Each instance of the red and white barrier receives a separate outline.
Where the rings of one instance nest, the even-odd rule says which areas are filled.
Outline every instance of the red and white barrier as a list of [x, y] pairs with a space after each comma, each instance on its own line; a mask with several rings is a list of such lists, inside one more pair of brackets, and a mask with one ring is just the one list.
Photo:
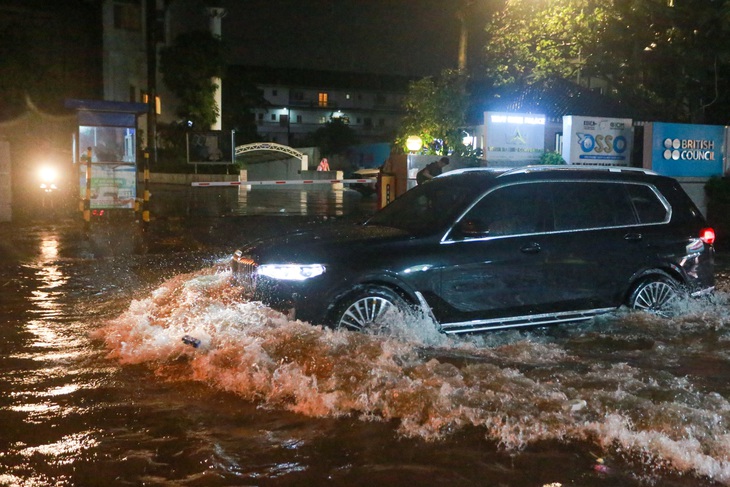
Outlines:
[[326, 179], [318, 180], [280, 180], [256, 181], [202, 182], [194, 182], [190, 184], [194, 187], [232, 186], [274, 185], [281, 185], [294, 184], [298, 185], [321, 184], [335, 184], [339, 183], [346, 184], [365, 184], [370, 183], [375, 184], [378, 180], [374, 178], [366, 178], [364, 179], [336, 179], [330, 180]]

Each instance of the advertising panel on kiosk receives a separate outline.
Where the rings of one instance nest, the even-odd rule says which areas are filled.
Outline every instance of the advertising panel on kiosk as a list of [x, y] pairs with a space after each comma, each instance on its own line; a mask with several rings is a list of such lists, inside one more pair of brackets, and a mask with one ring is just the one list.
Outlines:
[[486, 158], [489, 166], [496, 167], [516, 167], [538, 163], [544, 152], [545, 144], [545, 115], [539, 114], [529, 114], [498, 112], [485, 112], [486, 142]]
[[83, 198], [86, 187], [86, 166], [88, 162], [88, 153], [91, 153], [91, 209], [133, 209], [136, 196], [136, 129], [132, 127], [111, 127], [79, 125], [79, 142], [81, 167], [79, 173], [81, 194]]
[[631, 119], [627, 119], [578, 116], [563, 116], [563, 140], [562, 157], [568, 164], [579, 165], [630, 166], [633, 140], [633, 128]]

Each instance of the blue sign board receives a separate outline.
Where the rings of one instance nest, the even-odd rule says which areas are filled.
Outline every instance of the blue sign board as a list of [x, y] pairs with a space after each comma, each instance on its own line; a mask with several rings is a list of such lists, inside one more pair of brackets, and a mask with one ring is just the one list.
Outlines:
[[652, 170], [660, 174], [675, 177], [709, 177], [723, 174], [724, 126], [663, 123], [653, 123], [652, 146]]

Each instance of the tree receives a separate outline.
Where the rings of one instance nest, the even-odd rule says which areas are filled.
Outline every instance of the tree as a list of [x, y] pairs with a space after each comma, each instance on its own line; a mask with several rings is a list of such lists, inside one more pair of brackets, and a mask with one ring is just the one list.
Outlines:
[[358, 143], [358, 140], [355, 131], [337, 117], [328, 122], [322, 127], [318, 129], [307, 138], [306, 145], [313, 145], [319, 147], [322, 156], [329, 156], [342, 153], [349, 147]]
[[404, 102], [405, 115], [402, 121], [400, 131], [395, 144], [406, 151], [406, 139], [412, 135], [420, 136], [424, 144], [424, 152], [432, 154], [440, 154], [445, 155], [459, 147], [463, 147], [462, 141], [462, 130], [466, 124], [466, 116], [469, 99], [466, 89], [466, 75], [454, 70], [444, 70], [438, 78], [428, 77], [410, 83]]
[[245, 76], [231, 76], [226, 78], [226, 89], [224, 95], [224, 105], [236, 107], [236, 110], [226, 110], [223, 115], [222, 124], [225, 130], [235, 130], [237, 144], [254, 142], [260, 140], [257, 130], [257, 124], [252, 110], [256, 107], [270, 106], [269, 102], [265, 99], [263, 90], [257, 87], [255, 83]]
[[609, 94], [635, 106], [642, 106], [670, 121], [703, 121], [710, 107], [720, 109], [728, 101], [716, 88], [727, 72], [730, 53], [727, 0], [506, 0], [504, 8], [493, 16], [486, 28], [489, 39], [485, 48], [487, 76], [497, 85], [511, 84], [521, 86], [544, 82], [555, 77], [571, 80], [580, 84], [590, 79], [602, 79], [609, 88]]
[[192, 122], [193, 127], [208, 128], [215, 122], [219, 111], [214, 98], [217, 86], [211, 79], [222, 76], [225, 68], [224, 49], [221, 40], [206, 31], [193, 31], [179, 35], [174, 44], [161, 50], [160, 55], [160, 70], [164, 83], [179, 99], [178, 115], [186, 121]]

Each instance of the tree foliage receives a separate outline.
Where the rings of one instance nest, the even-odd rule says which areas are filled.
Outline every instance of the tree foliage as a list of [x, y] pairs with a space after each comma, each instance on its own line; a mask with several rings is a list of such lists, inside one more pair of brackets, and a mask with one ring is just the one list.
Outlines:
[[164, 83], [180, 100], [177, 114], [185, 120], [192, 122], [194, 127], [208, 129], [216, 120], [220, 110], [213, 99], [218, 86], [211, 80], [216, 77], [222, 77], [226, 65], [223, 45], [220, 39], [205, 31], [193, 31], [179, 35], [173, 44], [160, 51], [160, 70]]
[[342, 154], [348, 147], [358, 144], [358, 139], [355, 131], [346, 124], [340, 118], [335, 118], [328, 122], [311, 134], [304, 143], [306, 145], [313, 145], [319, 147], [322, 155], [328, 157], [337, 154]]
[[486, 28], [489, 39], [485, 48], [487, 76], [497, 85], [527, 85], [558, 77], [584, 84], [591, 79], [601, 79], [609, 88], [607, 93], [637, 106], [646, 106], [670, 121], [700, 121], [724, 111], [729, 100], [717, 89], [727, 78], [730, 56], [729, 0], [506, 0], [504, 7], [492, 17]]
[[458, 148], [463, 148], [462, 140], [462, 130], [466, 124], [466, 115], [469, 104], [469, 98], [466, 88], [466, 76], [458, 71], [446, 70], [438, 78], [428, 77], [410, 83], [404, 102], [405, 115], [402, 121], [400, 131], [396, 140], [396, 145], [406, 150], [406, 139], [412, 135], [420, 135], [424, 145], [424, 153], [439, 154], [447, 154]]

